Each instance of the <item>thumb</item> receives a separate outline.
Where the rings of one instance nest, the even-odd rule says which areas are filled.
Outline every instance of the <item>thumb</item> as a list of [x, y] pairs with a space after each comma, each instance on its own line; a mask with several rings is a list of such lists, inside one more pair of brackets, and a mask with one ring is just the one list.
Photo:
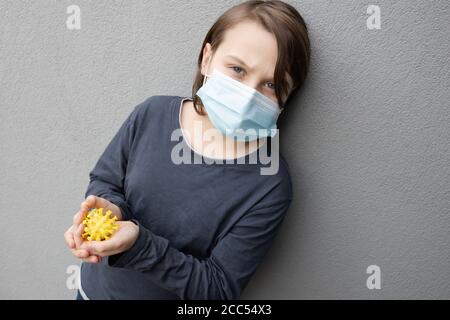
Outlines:
[[95, 208], [96, 206], [98, 197], [94, 195], [90, 195], [81, 203], [80, 207], [81, 215], [84, 216], [90, 208]]

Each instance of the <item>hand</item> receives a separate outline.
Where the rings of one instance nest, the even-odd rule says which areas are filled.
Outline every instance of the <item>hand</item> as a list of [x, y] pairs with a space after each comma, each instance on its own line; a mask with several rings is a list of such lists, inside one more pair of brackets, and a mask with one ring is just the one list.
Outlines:
[[106, 199], [92, 195], [90, 195], [82, 202], [80, 206], [80, 210], [74, 215], [73, 220], [73, 225], [64, 233], [65, 240], [74, 255], [78, 258], [82, 259], [87, 262], [101, 262], [101, 256], [94, 256], [90, 255], [88, 251], [80, 248], [80, 247], [83, 242], [82, 235], [84, 227], [85, 226], [81, 223], [86, 216], [90, 208], [104, 208], [112, 211], [112, 215], [117, 216], [118, 220], [122, 220], [122, 214], [120, 208]]
[[[101, 257], [109, 256], [127, 251], [129, 249], [133, 246], [139, 234], [139, 226], [134, 223], [130, 221], [118, 221], [119, 229], [114, 233], [110, 239], [103, 241], [86, 241], [81, 244], [80, 249], [88, 251], [90, 255]], [[95, 263], [100, 261], [88, 261]]]

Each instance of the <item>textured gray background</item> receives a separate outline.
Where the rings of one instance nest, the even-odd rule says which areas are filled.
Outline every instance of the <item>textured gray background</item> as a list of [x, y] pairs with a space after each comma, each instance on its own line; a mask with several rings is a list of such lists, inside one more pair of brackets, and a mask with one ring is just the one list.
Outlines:
[[[294, 202], [272, 248], [241, 298], [334, 299], [450, 298], [450, 249], [449, 244], [450, 212], [449, 45], [449, 1], [311, 1], [288, 1], [297, 7], [309, 25], [313, 52], [311, 73], [305, 87], [292, 102], [288, 118], [281, 119], [282, 152], [288, 160], [294, 184]], [[235, 1], [8, 1], [0, 0], [0, 63], [1, 161], [0, 298], [41, 298], [72, 299], [75, 293], [66, 288], [66, 266], [78, 263], [64, 246], [63, 234], [82, 200], [88, 181], [88, 173], [122, 122], [136, 104], [155, 94], [189, 95], [197, 57], [206, 32], [219, 15]], [[366, 268], [372, 263], [381, 267], [381, 290], [369, 290], [366, 286]], [[81, 7], [81, 30], [67, 30], [66, 7], [72, 3]], [[370, 3], [381, 6], [381, 30], [368, 30], [366, 9]]]

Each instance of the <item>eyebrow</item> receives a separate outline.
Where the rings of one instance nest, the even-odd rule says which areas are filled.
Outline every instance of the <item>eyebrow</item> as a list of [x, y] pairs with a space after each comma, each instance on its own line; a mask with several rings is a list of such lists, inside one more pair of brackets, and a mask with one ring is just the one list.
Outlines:
[[[252, 68], [251, 68], [241, 59], [236, 56], [232, 55], [227, 55], [225, 56], [231, 58], [235, 60], [239, 63], [243, 65], [248, 69], [252, 70]], [[270, 78], [265, 79], [265, 81], [274, 81], [273, 77], [268, 77]]]

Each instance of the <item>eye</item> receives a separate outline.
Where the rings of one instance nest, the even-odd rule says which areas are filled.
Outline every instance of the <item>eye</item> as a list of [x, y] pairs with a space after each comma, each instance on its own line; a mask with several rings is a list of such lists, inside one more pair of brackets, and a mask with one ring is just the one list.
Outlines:
[[237, 73], [240, 74], [242, 70], [243, 72], [244, 70], [238, 66], [232, 66], [234, 67], [230, 67]]
[[270, 82], [268, 82], [267, 85], [269, 88], [274, 90], [275, 88], [275, 87], [274, 83]]

